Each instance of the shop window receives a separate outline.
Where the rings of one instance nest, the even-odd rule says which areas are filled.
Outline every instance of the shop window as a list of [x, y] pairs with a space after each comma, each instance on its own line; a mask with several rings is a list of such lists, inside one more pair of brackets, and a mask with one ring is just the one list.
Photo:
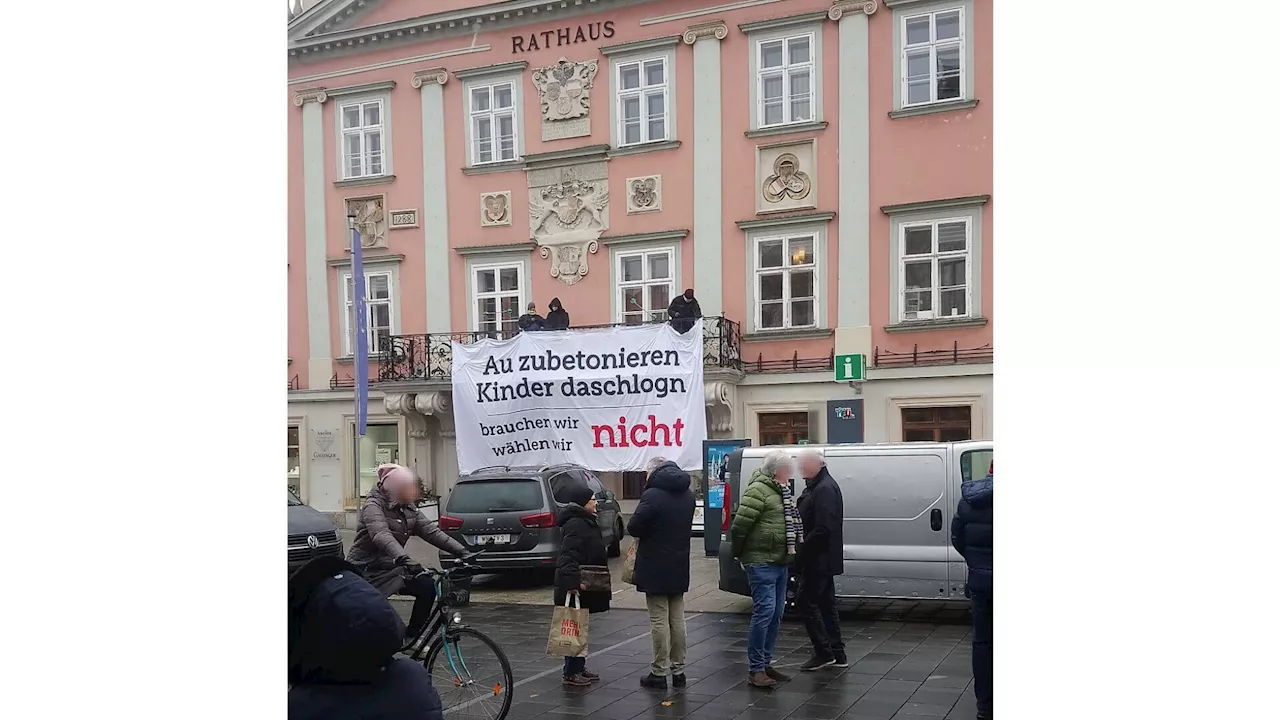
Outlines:
[[288, 429], [288, 438], [287, 483], [290, 490], [300, 498], [301, 494], [300, 471], [300, 455], [299, 428], [291, 425]]
[[366, 436], [360, 438], [359, 453], [360, 475], [360, 492], [362, 499], [376, 486], [377, 480], [376, 468], [384, 464], [400, 464], [399, 428], [397, 424], [371, 424], [367, 426]]
[[762, 445], [790, 445], [808, 443], [810, 438], [807, 412], [794, 412], [790, 413], [759, 413], [760, 436]]
[[629, 471], [622, 473], [622, 477], [623, 499], [633, 500], [639, 499], [645, 487], [647, 476], [645, 472], [641, 471]]
[[931, 442], [954, 442], [972, 439], [971, 406], [956, 406], [903, 408], [902, 413], [903, 441], [912, 442], [918, 441]]

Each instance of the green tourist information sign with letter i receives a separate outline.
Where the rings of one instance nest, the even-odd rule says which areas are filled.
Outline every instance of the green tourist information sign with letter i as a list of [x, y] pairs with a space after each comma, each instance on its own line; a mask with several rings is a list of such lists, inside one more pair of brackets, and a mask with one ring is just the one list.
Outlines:
[[848, 354], [846, 355], [836, 355], [835, 360], [835, 381], [839, 382], [856, 381], [865, 381], [865, 356], [861, 354]]

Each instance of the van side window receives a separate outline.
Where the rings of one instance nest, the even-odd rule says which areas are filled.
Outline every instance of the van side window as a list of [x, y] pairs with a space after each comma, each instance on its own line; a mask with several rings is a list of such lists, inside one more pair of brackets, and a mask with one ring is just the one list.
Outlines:
[[562, 471], [554, 475], [549, 479], [548, 484], [551, 490], [553, 499], [557, 503], [561, 502], [557, 499], [561, 493], [561, 489], [565, 487], [566, 483], [574, 482], [568, 472]]
[[969, 481], [973, 479], [982, 479], [989, 473], [993, 462], [994, 450], [973, 450], [964, 452], [961, 456], [961, 465], [962, 481]]
[[596, 477], [593, 473], [584, 471], [582, 474], [584, 475], [586, 482], [594, 495], [601, 496], [605, 493], [605, 488]]

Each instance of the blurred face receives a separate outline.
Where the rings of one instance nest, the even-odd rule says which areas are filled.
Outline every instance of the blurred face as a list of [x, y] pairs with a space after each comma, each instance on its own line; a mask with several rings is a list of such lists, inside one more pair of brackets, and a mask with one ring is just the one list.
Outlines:
[[596, 514], [597, 508], [597, 501], [595, 497], [592, 497], [587, 503], [584, 507], [585, 510], [593, 515]]
[[393, 493], [393, 501], [402, 504], [409, 504], [415, 502], [418, 498], [419, 490], [417, 482], [410, 482], [396, 487]]
[[778, 463], [776, 471], [775, 479], [782, 483], [788, 481], [793, 478], [794, 468], [790, 461]]
[[815, 458], [802, 458], [799, 463], [799, 468], [804, 478], [812, 478], [817, 475], [821, 468], [821, 462]]

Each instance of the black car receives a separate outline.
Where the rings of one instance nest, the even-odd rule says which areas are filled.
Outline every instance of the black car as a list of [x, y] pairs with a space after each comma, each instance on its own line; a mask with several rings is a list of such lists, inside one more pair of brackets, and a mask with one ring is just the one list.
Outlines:
[[[459, 478], [441, 512], [439, 527], [469, 548], [484, 549], [485, 553], [473, 561], [490, 571], [554, 569], [562, 534], [556, 522], [558, 508], [553, 492], [564, 482], [585, 483], [596, 495], [598, 520], [610, 557], [618, 557], [624, 530], [619, 504], [614, 493], [606, 489], [592, 471], [579, 465], [562, 464], [549, 466], [495, 467], [485, 468]], [[442, 564], [449, 565], [452, 559], [441, 557]]]
[[324, 555], [343, 555], [343, 547], [335, 525], [325, 516], [302, 502], [292, 491], [288, 488], [288, 571], [290, 575], [313, 558]]

